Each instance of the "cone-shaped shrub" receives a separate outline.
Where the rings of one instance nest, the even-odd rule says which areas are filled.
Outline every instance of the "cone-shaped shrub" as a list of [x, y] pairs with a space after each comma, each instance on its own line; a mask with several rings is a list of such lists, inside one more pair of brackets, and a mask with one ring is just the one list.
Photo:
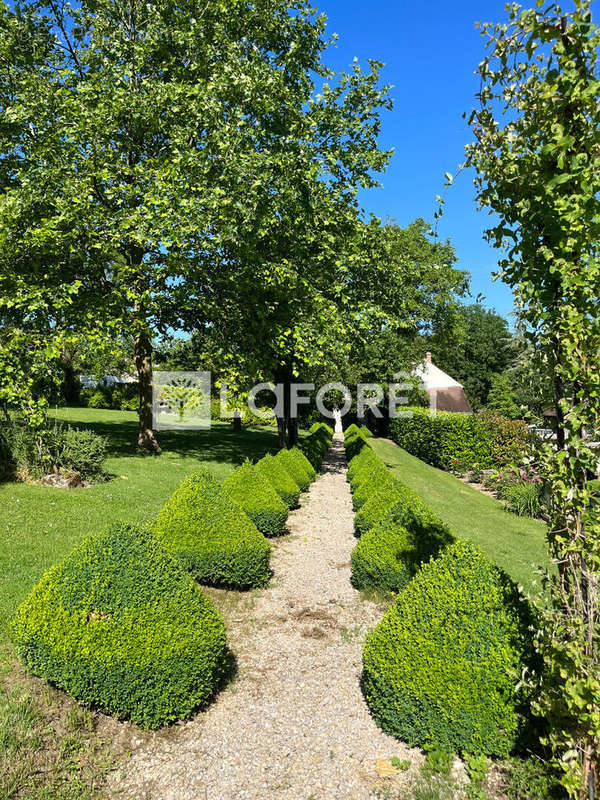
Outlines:
[[361, 428], [353, 423], [344, 431], [344, 435], [345, 439], [347, 439], [361, 433]]
[[353, 506], [356, 512], [362, 507], [375, 492], [381, 491], [385, 488], [392, 488], [396, 482], [391, 473], [381, 460], [371, 468], [359, 473], [360, 479], [353, 493]]
[[247, 460], [243, 465], [234, 470], [225, 480], [223, 486], [229, 495], [245, 512], [256, 526], [260, 532], [266, 536], [277, 536], [284, 533], [288, 512], [288, 508], [263, 473]]
[[301, 466], [309, 477], [309, 481], [312, 482], [316, 479], [316, 472], [312, 465], [298, 446], [295, 446], [288, 451], [297, 464]]
[[345, 439], [344, 444], [347, 460], [353, 459], [367, 443], [366, 437], [359, 431], [359, 432], [352, 436]]
[[401, 502], [414, 494], [409, 489], [396, 482], [391, 486], [387, 485], [380, 490], [373, 493], [367, 501], [356, 514], [354, 519], [355, 535], [360, 537], [386, 516], [396, 504]]
[[316, 429], [308, 436], [299, 441], [298, 447], [310, 462], [314, 469], [317, 471], [321, 469], [324, 456], [330, 446], [332, 437], [327, 426], [316, 423], [318, 427], [312, 426]]
[[531, 663], [530, 635], [526, 628], [530, 622], [528, 609], [506, 577], [471, 543], [458, 542], [445, 550], [440, 557], [425, 565], [400, 594], [381, 622], [366, 639], [363, 660], [363, 687], [367, 702], [375, 719], [383, 729], [412, 745], [423, 747], [431, 741], [450, 751], [506, 756], [514, 745], [521, 723], [517, 704], [522, 700], [517, 689], [523, 667]]
[[265, 585], [269, 579], [270, 545], [243, 510], [230, 497], [225, 490], [208, 470], [202, 469], [194, 473], [182, 482], [161, 510], [154, 527], [156, 534], [168, 552], [177, 557], [199, 582], [211, 585], [243, 588]]
[[368, 465], [372, 465], [382, 461], [372, 448], [369, 446], [367, 447], [363, 447], [359, 453], [354, 458], [349, 461], [347, 473], [347, 480], [352, 483], [356, 475], [364, 468]]
[[276, 456], [276, 460], [278, 460], [292, 477], [302, 493], [307, 491], [310, 485], [310, 478], [306, 469], [295, 459], [290, 450], [282, 449]]
[[224, 624], [209, 599], [205, 597], [178, 562], [169, 556], [150, 532], [123, 525], [113, 525], [102, 533], [84, 541], [60, 564], [50, 569], [17, 611], [12, 627], [12, 635], [18, 653], [28, 669], [72, 695], [78, 700], [118, 716], [129, 718], [141, 725], [154, 728], [188, 716], [211, 697], [226, 668], [227, 643]]
[[356, 588], [378, 588], [398, 591], [404, 587], [415, 573], [421, 564], [438, 555], [442, 549], [454, 541], [446, 525], [429, 510], [416, 495], [407, 490], [404, 501], [396, 504], [386, 516], [360, 538], [351, 555], [352, 573], [351, 581]]
[[300, 490], [293, 478], [285, 468], [283, 464], [269, 453], [257, 462], [256, 466], [269, 481], [275, 490], [286, 505], [290, 509], [296, 508], [299, 504]]

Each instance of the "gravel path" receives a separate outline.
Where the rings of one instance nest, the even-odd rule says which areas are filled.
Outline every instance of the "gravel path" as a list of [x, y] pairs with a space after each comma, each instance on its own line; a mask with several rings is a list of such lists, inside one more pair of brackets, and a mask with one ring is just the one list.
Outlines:
[[418, 764], [421, 756], [380, 731], [371, 719], [360, 690], [361, 646], [364, 634], [382, 618], [382, 608], [362, 598], [350, 585], [350, 553], [355, 543], [351, 497], [345, 478], [345, 459], [341, 439], [336, 438], [326, 460], [324, 472], [305, 494], [301, 508], [289, 516], [290, 534], [275, 544], [272, 560], [274, 575], [269, 588], [249, 594], [212, 591], [211, 595], [226, 617], [231, 647], [237, 658], [238, 675], [206, 710], [190, 722], [142, 738], [130, 759], [109, 779], [113, 797], [164, 800], [368, 800], [384, 782], [394, 797], [408, 779], [408, 772], [383, 780], [379, 773], [387, 765], [379, 760], [396, 756]]

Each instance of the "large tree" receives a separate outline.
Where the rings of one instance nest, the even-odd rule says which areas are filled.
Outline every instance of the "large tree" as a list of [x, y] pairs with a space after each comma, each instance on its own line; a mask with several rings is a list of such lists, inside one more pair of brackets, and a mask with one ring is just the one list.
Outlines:
[[494, 376], [503, 372], [515, 357], [515, 349], [507, 321], [494, 310], [486, 308], [481, 302], [455, 306], [452, 313], [437, 321], [429, 341], [435, 363], [454, 378], [462, 383], [474, 409], [478, 409], [486, 404]]
[[[152, 336], [219, 319], [229, 286], [238, 287], [249, 280], [248, 268], [263, 269], [244, 308], [247, 317], [264, 306], [259, 289], [269, 266], [266, 283], [284, 280], [288, 271], [301, 276], [319, 235], [327, 238], [333, 215], [343, 219], [354, 204], [357, 187], [373, 185], [372, 171], [382, 169], [388, 157], [377, 149], [378, 111], [388, 100], [378, 85], [378, 64], [365, 75], [356, 64], [348, 75], [334, 75], [323, 65], [325, 17], [316, 15], [305, 0], [221, 0], [197, 1], [86, 0], [74, 6], [61, 0], [26, 1], [14, 12], [2, 9], [0, 107], [2, 111], [0, 197], [2, 303], [59, 293], [62, 287], [75, 287], [69, 308], [49, 317], [49, 329], [105, 325], [133, 338], [140, 389], [140, 446], [157, 448], [151, 425]], [[327, 82], [316, 94], [315, 80]]]
[[484, 26], [490, 52], [478, 67], [481, 78], [479, 105], [470, 118], [476, 140], [468, 151], [468, 161], [477, 169], [478, 202], [495, 213], [497, 222], [487, 232], [492, 242], [504, 248], [501, 276], [516, 292], [529, 337], [552, 370], [558, 433], [556, 445], [545, 447], [544, 466], [551, 497], [548, 538], [558, 577], [550, 576], [549, 603], [541, 604], [537, 643], [544, 662], [536, 708], [548, 729], [546, 740], [552, 747], [570, 797], [598, 798], [600, 739], [600, 525], [594, 484], [590, 482], [598, 467], [597, 453], [590, 446], [600, 427], [600, 200], [600, 31], [593, 21], [589, 1], [576, 0], [569, 14], [553, 3], [530, 10], [510, 5], [508, 23]]

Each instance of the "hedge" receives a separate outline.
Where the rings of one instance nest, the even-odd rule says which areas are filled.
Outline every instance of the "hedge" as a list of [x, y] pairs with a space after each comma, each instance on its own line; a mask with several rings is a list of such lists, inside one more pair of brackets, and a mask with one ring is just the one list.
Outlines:
[[392, 509], [397, 504], [407, 500], [415, 495], [411, 490], [394, 480], [394, 484], [384, 486], [380, 489], [378, 488], [371, 495], [367, 501], [355, 515], [354, 520], [355, 534], [358, 538], [372, 528], [386, 516]]
[[311, 483], [316, 479], [316, 471], [310, 462], [298, 446], [294, 446], [288, 451], [297, 464], [302, 467], [308, 476]]
[[393, 488], [396, 484], [395, 480], [390, 472], [383, 462], [380, 459], [378, 462], [364, 469], [358, 473], [354, 480], [353, 505], [355, 511], [360, 510], [375, 492]]
[[229, 496], [225, 490], [208, 470], [201, 469], [191, 475], [181, 483], [159, 513], [154, 529], [158, 537], [169, 553], [177, 557], [196, 579], [205, 584], [242, 588], [265, 585], [269, 579], [270, 545], [242, 509]]
[[286, 506], [290, 509], [298, 507], [300, 495], [300, 490], [293, 478], [285, 468], [283, 464], [269, 453], [257, 462], [256, 467], [269, 481]]
[[360, 431], [357, 433], [344, 439], [344, 445], [346, 452], [346, 456], [348, 461], [352, 460], [368, 443], [366, 438]]
[[416, 572], [421, 564], [438, 555], [441, 550], [453, 542], [453, 538], [445, 524], [424, 504], [416, 494], [407, 489], [403, 500], [395, 505], [380, 521], [360, 538], [351, 555], [352, 573], [351, 580], [355, 588], [377, 588], [398, 591], [404, 587]]
[[12, 637], [19, 655], [27, 668], [84, 703], [151, 728], [185, 718], [209, 700], [226, 670], [227, 643], [224, 623], [208, 598], [204, 596], [177, 561], [171, 559], [151, 533], [131, 526], [115, 524], [100, 534], [83, 541], [62, 563], [50, 569], [19, 608], [12, 624]]
[[518, 707], [524, 699], [516, 688], [523, 668], [531, 666], [532, 650], [528, 627], [531, 623], [529, 610], [507, 578], [471, 543], [457, 542], [420, 570], [401, 592], [380, 623], [365, 641], [363, 657], [363, 687], [366, 700], [376, 721], [385, 731], [402, 739], [410, 745], [423, 747], [432, 740], [448, 751], [505, 757], [512, 750], [524, 722]]
[[234, 470], [225, 480], [223, 486], [227, 493], [245, 512], [263, 535], [268, 536], [277, 536], [285, 533], [288, 514], [288, 508], [263, 473], [247, 460], [244, 464]]
[[301, 439], [298, 443], [298, 447], [306, 457], [312, 465], [313, 469], [317, 471], [321, 469], [324, 456], [331, 444], [333, 433], [332, 429], [327, 425], [323, 423], [314, 423], [309, 430], [309, 435]]
[[276, 460], [278, 460], [292, 477], [295, 482], [298, 486], [301, 492], [306, 492], [310, 485], [311, 480], [307, 471], [303, 465], [298, 462], [290, 450], [282, 448], [276, 456]]
[[475, 467], [494, 468], [520, 462], [531, 450], [531, 437], [526, 424], [519, 420], [509, 420], [501, 416], [486, 411], [475, 415], [450, 412], [435, 412], [421, 408], [411, 408], [412, 416], [393, 419], [390, 423], [391, 438], [411, 454], [436, 467], [448, 470], [466, 471]]
[[354, 479], [363, 468], [369, 465], [373, 465], [382, 461], [369, 444], [369, 447], [364, 447], [354, 458], [349, 461], [347, 472], [347, 480], [352, 484]]

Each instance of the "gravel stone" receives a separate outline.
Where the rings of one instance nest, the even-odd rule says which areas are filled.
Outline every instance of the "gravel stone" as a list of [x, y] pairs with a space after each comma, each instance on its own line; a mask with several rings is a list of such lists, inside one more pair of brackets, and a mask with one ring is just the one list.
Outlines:
[[[382, 619], [382, 607], [361, 598], [350, 584], [350, 554], [355, 544], [351, 496], [345, 477], [345, 461], [342, 437], [336, 435], [324, 466], [324, 470], [304, 496], [301, 507], [289, 516], [289, 535], [275, 542], [271, 564], [275, 574], [269, 587], [246, 594], [211, 590], [210, 594], [226, 618], [231, 648], [237, 661], [237, 674], [207, 709], [188, 722], [144, 737], [140, 747], [108, 778], [111, 796], [139, 800], [366, 800], [382, 796], [404, 797], [406, 786], [423, 759], [421, 753], [383, 733], [370, 717], [360, 687], [363, 636]], [[380, 778], [376, 762], [394, 757], [412, 762], [413, 768], [392, 777]]]

